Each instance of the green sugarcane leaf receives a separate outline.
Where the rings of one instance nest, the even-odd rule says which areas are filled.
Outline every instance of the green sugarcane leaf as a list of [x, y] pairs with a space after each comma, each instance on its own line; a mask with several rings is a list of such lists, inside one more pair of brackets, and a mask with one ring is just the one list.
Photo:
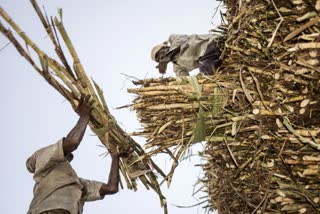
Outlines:
[[191, 83], [195, 91], [196, 97], [198, 100], [201, 96], [202, 87], [199, 84], [197, 79], [196, 76], [188, 76], [187, 78], [190, 83], [190, 85]]
[[62, 21], [63, 13], [63, 9], [62, 8], [58, 8], [58, 13], [61, 21]]
[[223, 111], [223, 108], [225, 104], [225, 98], [226, 100], [223, 89], [218, 87], [215, 87], [212, 94], [209, 96], [209, 100], [211, 101], [213, 105], [212, 106], [212, 115], [215, 116]]
[[195, 143], [199, 142], [204, 141], [206, 136], [205, 117], [205, 112], [201, 106], [200, 107], [199, 112], [197, 114], [197, 118], [196, 125], [194, 130], [193, 139], [193, 143]]
[[105, 133], [109, 130], [105, 127], [101, 127], [103, 128], [93, 129], [92, 130], [97, 136], [101, 137], [105, 135]]
[[100, 87], [94, 80], [92, 77], [91, 79], [93, 82], [97, 92], [100, 100], [104, 108], [105, 109], [107, 110], [108, 109], [107, 104], [104, 97], [103, 92], [103, 91]]
[[41, 66], [43, 71], [47, 73], [48, 71], [48, 62], [47, 58], [45, 58], [39, 55], [39, 58]]

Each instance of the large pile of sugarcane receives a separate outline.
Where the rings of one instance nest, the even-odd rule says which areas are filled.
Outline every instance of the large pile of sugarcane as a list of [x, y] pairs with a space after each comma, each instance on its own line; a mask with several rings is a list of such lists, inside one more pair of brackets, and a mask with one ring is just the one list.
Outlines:
[[206, 147], [202, 155], [207, 162], [203, 166], [205, 173], [203, 181], [208, 197], [209, 207], [223, 213], [320, 213], [320, 207], [320, 55], [320, 0], [225, 0], [227, 37], [222, 57], [222, 66], [214, 76], [202, 76], [179, 79], [174, 78], [141, 80], [135, 82], [139, 87], [128, 91], [137, 95], [132, 106], [141, 122], [143, 129], [135, 134], [145, 136], [150, 155], [161, 153], [167, 153], [174, 159], [174, 164], [167, 178], [170, 183], [175, 168], [185, 152], [193, 143], [206, 140]]

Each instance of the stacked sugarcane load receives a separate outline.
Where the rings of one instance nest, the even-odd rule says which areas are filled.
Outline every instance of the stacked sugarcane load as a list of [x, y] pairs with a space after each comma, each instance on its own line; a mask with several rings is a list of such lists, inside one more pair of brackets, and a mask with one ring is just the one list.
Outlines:
[[203, 166], [205, 175], [202, 179], [208, 196], [209, 209], [216, 209], [221, 213], [320, 213], [320, 55], [320, 0], [225, 0], [227, 37], [222, 56], [222, 65], [214, 76], [203, 76], [182, 78], [154, 79], [135, 81], [140, 87], [128, 91], [137, 95], [132, 106], [141, 122], [143, 129], [133, 134], [146, 136], [149, 155], [167, 153], [173, 158], [174, 164], [167, 178], [170, 183], [174, 169], [186, 150], [194, 143], [205, 140], [206, 146], [202, 154], [206, 162]]
[[221, 132], [215, 128], [219, 124], [224, 123], [225, 119], [216, 120], [213, 116], [221, 112], [226, 101], [227, 93], [225, 89], [231, 87], [234, 76], [233, 75], [226, 77], [219, 76], [212, 77], [201, 77], [173, 78], [149, 79], [133, 82], [141, 87], [127, 90], [130, 92], [138, 95], [135, 99], [131, 109], [136, 111], [138, 117], [144, 129], [131, 134], [145, 137], [148, 140], [144, 147], [149, 151], [145, 156], [151, 156], [161, 153], [165, 153], [171, 156], [174, 161], [171, 169], [167, 176], [168, 185], [170, 184], [174, 171], [178, 164], [179, 159], [183, 158], [191, 145], [206, 139], [210, 141], [222, 141], [221, 135], [210, 135], [215, 130]]

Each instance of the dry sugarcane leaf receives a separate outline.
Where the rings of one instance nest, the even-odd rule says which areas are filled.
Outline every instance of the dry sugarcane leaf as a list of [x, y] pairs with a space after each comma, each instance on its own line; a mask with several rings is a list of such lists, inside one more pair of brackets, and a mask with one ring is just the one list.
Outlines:
[[318, 16], [316, 16], [316, 17], [310, 20], [310, 21], [296, 29], [296, 30], [293, 31], [284, 38], [284, 42], [291, 40], [293, 38], [299, 34], [306, 29], [320, 22], [320, 17]]

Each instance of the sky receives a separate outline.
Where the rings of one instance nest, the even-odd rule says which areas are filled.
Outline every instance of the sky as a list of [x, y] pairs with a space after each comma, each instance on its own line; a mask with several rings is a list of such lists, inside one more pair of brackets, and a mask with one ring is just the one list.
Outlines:
[[[94, 78], [103, 89], [111, 112], [125, 131], [130, 132], [137, 130], [140, 126], [134, 113], [126, 109], [118, 110], [114, 108], [130, 104], [134, 96], [127, 93], [127, 89], [134, 87], [127, 75], [141, 79], [160, 76], [155, 68], [156, 64], [151, 60], [150, 53], [153, 46], [167, 40], [170, 34], [174, 33], [183, 34], [205, 34], [220, 23], [220, 16], [212, 17], [220, 2], [213, 0], [164, 0], [160, 1], [140, 0], [131, 1], [127, 0], [118, 1], [114, 0], [71, 0], [65, 1], [61, 0], [38, 1], [39, 5], [44, 5], [49, 15], [57, 15], [57, 8], [63, 8], [63, 21], [88, 75]], [[0, 106], [1, 121], [0, 126], [1, 141], [0, 146], [0, 167], [1, 171], [0, 182], [0, 213], [10, 213], [15, 214], [26, 213], [32, 197], [33, 182], [32, 175], [28, 173], [25, 167], [25, 160], [35, 151], [40, 148], [53, 143], [66, 136], [76, 123], [78, 118], [67, 101], [50, 86], [33, 69], [15, 50], [1, 34], [0, 36], [0, 96], [2, 100]], [[202, 175], [201, 168], [193, 166], [203, 161], [195, 156], [181, 163], [175, 173], [170, 189], [162, 185], [162, 190], [167, 198], [169, 213], [176, 214], [186, 214], [205, 213], [201, 206], [190, 208], [178, 208], [174, 205], [189, 206], [199, 203], [203, 199], [199, 199], [203, 194], [193, 196], [194, 186], [198, 179]], [[137, 191], [121, 190], [117, 195], [109, 196], [101, 201], [87, 203], [84, 208], [84, 213], [91, 214], [109, 213], [130, 214], [163, 213], [157, 195], [152, 191], [147, 191], [140, 182]], [[86, 134], [76, 153], [72, 164], [79, 176], [84, 178], [106, 182], [108, 177], [110, 161], [110, 157], [103, 158], [99, 155], [105, 151], [98, 146], [100, 142], [88, 128]], [[53, 56], [53, 48], [29, 1], [25, 0], [0, 0], [0, 4], [32, 39], [46, 52]], [[156, 160], [164, 170], [168, 171], [170, 167], [170, 159], [159, 156]], [[173, 76], [172, 65], [165, 76]], [[194, 149], [194, 154], [203, 148], [201, 144]], [[145, 139], [137, 138], [142, 145]]]

